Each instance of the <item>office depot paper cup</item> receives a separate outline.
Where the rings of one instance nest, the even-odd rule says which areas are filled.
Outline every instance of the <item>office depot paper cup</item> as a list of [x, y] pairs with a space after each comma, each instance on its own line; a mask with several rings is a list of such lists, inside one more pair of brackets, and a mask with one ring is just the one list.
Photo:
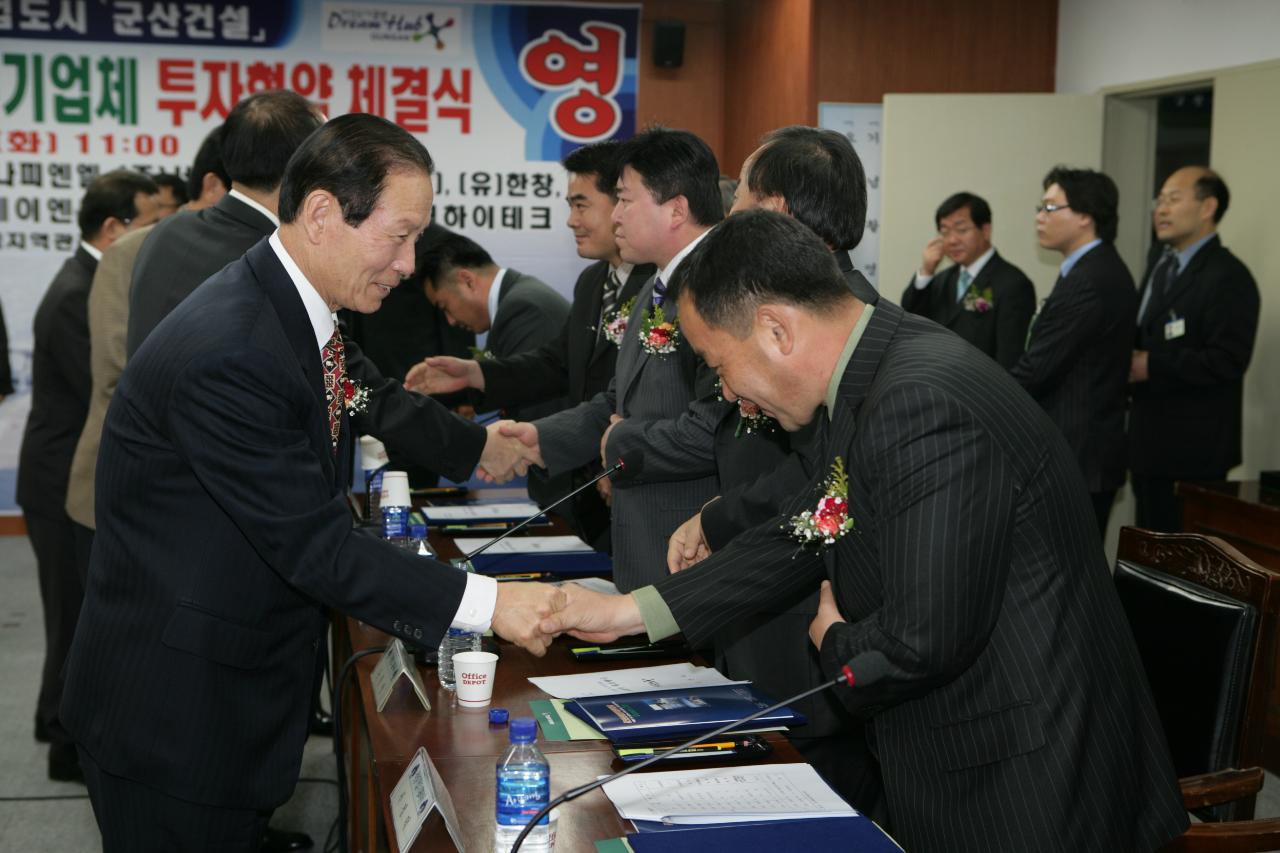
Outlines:
[[411, 506], [410, 491], [407, 473], [402, 471], [386, 471], [383, 475], [380, 503], [380, 507], [405, 506]]
[[388, 463], [388, 456], [385, 446], [376, 438], [366, 435], [359, 438], [361, 461], [361, 469], [365, 471], [373, 471]]
[[455, 671], [457, 699], [460, 705], [471, 707], [486, 706], [491, 703], [498, 657], [495, 653], [468, 651], [457, 653], [453, 657]]

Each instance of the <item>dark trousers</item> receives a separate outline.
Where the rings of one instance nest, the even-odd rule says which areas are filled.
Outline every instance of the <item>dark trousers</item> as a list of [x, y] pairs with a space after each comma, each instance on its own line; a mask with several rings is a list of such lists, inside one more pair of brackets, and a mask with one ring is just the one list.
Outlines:
[[72, 523], [75, 534], [75, 550], [76, 566], [80, 579], [82, 587], [87, 589], [87, 577], [91, 555], [93, 538], [96, 530], [73, 521]]
[[[1181, 500], [1175, 495], [1174, 487], [1179, 478], [1144, 476], [1134, 475], [1131, 480], [1136, 503], [1135, 512], [1135, 525], [1141, 528], [1161, 532], [1180, 532], [1182, 528]], [[1196, 478], [1210, 481], [1226, 479], [1226, 471], [1215, 476]]]
[[1090, 495], [1101, 539], [1105, 538], [1108, 524], [1109, 516], [1117, 490], [1113, 489], [1099, 492], [1091, 492]]
[[45, 632], [46, 645], [36, 715], [53, 745], [69, 745], [73, 740], [60, 723], [58, 713], [62, 692], [62, 672], [73, 637], [85, 591], [76, 564], [75, 525], [65, 513], [51, 514], [24, 512], [30, 542], [36, 556]]
[[77, 748], [94, 813], [103, 838], [102, 853], [256, 853], [260, 849], [270, 812], [251, 809], [233, 809], [198, 804], [175, 798], [139, 783], [102, 770], [86, 750]]

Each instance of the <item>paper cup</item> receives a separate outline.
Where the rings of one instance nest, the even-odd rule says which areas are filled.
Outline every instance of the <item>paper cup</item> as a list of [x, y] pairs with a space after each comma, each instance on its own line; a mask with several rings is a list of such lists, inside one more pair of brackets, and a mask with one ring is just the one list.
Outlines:
[[456, 653], [453, 657], [455, 671], [457, 699], [460, 705], [471, 707], [487, 706], [491, 702], [498, 657], [495, 653], [468, 651]]
[[407, 473], [402, 471], [387, 471], [383, 473], [382, 487], [379, 506], [383, 507], [404, 506], [411, 506], [409, 483]]
[[373, 471], [388, 463], [388, 456], [385, 446], [377, 439], [372, 436], [365, 435], [360, 437], [361, 468], [365, 471]]

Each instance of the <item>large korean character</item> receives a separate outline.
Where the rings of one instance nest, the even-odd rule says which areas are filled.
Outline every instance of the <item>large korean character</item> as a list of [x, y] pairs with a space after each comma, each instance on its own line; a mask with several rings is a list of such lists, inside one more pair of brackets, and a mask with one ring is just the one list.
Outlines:
[[[454, 69], [446, 68], [440, 73], [440, 80], [432, 94], [432, 100], [436, 102], [436, 117], [442, 119], [447, 118], [459, 120], [461, 134], [469, 134], [471, 130], [471, 69], [463, 69], [456, 76]], [[452, 102], [453, 106], [442, 105], [444, 101]], [[461, 82], [455, 81], [455, 75]]]
[[56, 55], [50, 64], [50, 83], [55, 92], [53, 101], [56, 122], [63, 123], [88, 124], [91, 120], [90, 107], [90, 61], [88, 57], [73, 57], [65, 55]]

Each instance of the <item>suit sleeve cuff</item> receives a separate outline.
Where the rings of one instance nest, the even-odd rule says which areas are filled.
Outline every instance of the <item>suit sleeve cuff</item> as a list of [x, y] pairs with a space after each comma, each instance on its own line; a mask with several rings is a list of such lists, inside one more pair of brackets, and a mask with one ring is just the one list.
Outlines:
[[451, 623], [451, 628], [474, 633], [484, 633], [490, 629], [496, 606], [497, 581], [489, 577], [469, 573], [465, 590], [458, 608]]
[[650, 642], [657, 642], [679, 633], [681, 630], [669, 608], [656, 588], [652, 586], [646, 586], [635, 590], [631, 593], [645, 625]]

